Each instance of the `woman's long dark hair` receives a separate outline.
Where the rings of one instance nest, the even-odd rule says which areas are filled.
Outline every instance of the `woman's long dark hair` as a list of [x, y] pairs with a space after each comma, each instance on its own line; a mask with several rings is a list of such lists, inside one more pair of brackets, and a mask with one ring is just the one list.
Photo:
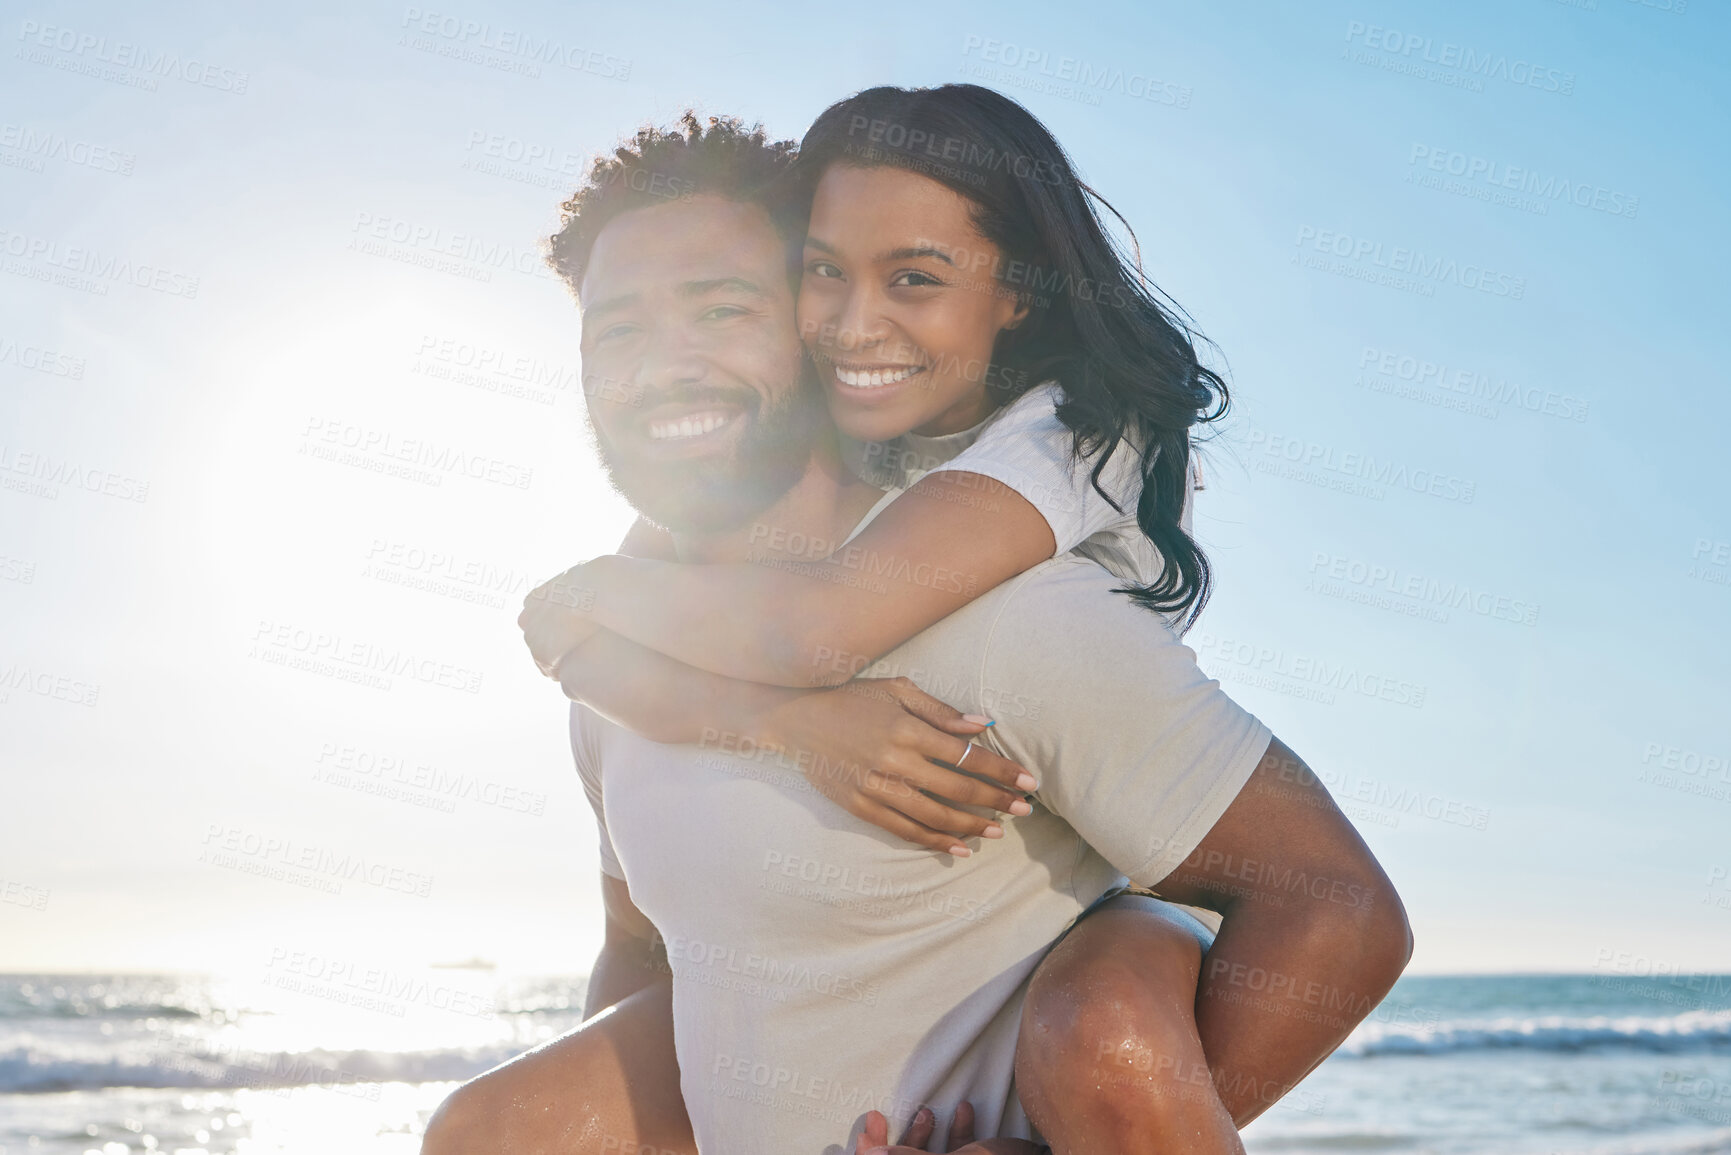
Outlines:
[[1077, 457], [1099, 452], [1090, 477], [1095, 488], [1111, 503], [1098, 479], [1114, 451], [1141, 453], [1142, 488], [1135, 519], [1165, 563], [1156, 582], [1123, 590], [1143, 607], [1176, 615], [1187, 630], [1210, 597], [1211, 576], [1207, 559], [1179, 523], [1191, 479], [1191, 428], [1223, 417], [1230, 397], [1223, 379], [1198, 361], [1192, 327], [1107, 235], [1090, 199], [1118, 212], [1080, 181], [1063, 149], [1044, 125], [1020, 104], [992, 90], [967, 83], [926, 89], [872, 88], [835, 104], [819, 116], [803, 139], [794, 168], [793, 193], [808, 207], [817, 182], [832, 164], [899, 167], [938, 181], [973, 202], [975, 228], [1007, 258], [996, 276], [1031, 308], [1026, 321], [999, 337], [988, 382], [1015, 381], [1017, 389], [995, 390], [1001, 403], [1035, 383], [1056, 379], [1064, 392], [1057, 416], [1074, 432]]

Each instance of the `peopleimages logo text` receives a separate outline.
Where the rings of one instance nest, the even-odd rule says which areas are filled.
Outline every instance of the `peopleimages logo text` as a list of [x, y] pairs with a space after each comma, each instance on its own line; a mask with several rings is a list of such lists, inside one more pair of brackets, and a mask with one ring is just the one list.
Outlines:
[[1188, 108], [1194, 95], [1191, 88], [1154, 75], [1114, 66], [1102, 66], [1080, 58], [1064, 55], [1054, 56], [1043, 48], [1032, 48], [977, 35], [967, 35], [961, 55], [982, 61], [1043, 79], [1078, 86], [1078, 91], [1090, 94], [1111, 92], [1137, 99], [1180, 108]]
[[1341, 259], [1362, 263], [1393, 273], [1411, 276], [1419, 281], [1450, 283], [1460, 287], [1514, 300], [1524, 299], [1526, 279], [1474, 263], [1461, 263], [1450, 257], [1428, 256], [1420, 250], [1394, 246], [1386, 252], [1381, 241], [1340, 232], [1302, 225], [1294, 242], [1301, 251], [1306, 248]]
[[1350, 43], [1395, 57], [1411, 59], [1485, 80], [1500, 80], [1561, 95], [1573, 95], [1576, 74], [1522, 59], [1512, 59], [1505, 53], [1484, 51], [1447, 41], [1438, 41], [1430, 36], [1405, 32], [1359, 21], [1349, 21], [1346, 40]]
[[171, 52], [151, 50], [126, 41], [110, 41], [108, 37], [61, 26], [41, 24], [33, 20], [22, 20], [17, 39], [28, 45], [57, 50], [81, 59], [138, 71], [155, 77], [176, 78], [192, 85], [240, 94], [246, 93], [250, 78], [248, 73], [203, 62]]
[[405, 8], [400, 26], [412, 32], [438, 37], [455, 44], [488, 50], [538, 64], [550, 64], [612, 80], [628, 81], [633, 62], [580, 44], [564, 42], [554, 37], [447, 14], [410, 7]]
[[1634, 218], [1639, 210], [1639, 197], [1590, 183], [1538, 172], [1530, 167], [1512, 165], [1494, 159], [1437, 146], [1415, 143], [1411, 149], [1408, 163], [1412, 168], [1447, 174], [1465, 181], [1529, 195], [1542, 203], [1563, 202], [1615, 216]]
[[105, 281], [122, 282], [184, 298], [197, 298], [200, 282], [199, 278], [160, 266], [134, 262], [111, 253], [106, 254], [87, 247], [63, 245], [59, 241], [0, 228], [0, 253]]

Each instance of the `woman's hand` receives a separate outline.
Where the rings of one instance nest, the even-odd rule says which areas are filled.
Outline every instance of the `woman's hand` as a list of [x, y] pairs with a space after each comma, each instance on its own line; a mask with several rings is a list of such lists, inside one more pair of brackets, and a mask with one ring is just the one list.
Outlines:
[[[857, 817], [917, 845], [967, 858], [972, 853], [959, 839], [1002, 837], [1002, 828], [994, 820], [958, 808], [956, 804], [972, 805], [1018, 816], [1031, 814], [1031, 806], [1019, 796], [1037, 788], [1035, 780], [1023, 767], [967, 740], [984, 732], [991, 722], [978, 716], [967, 716], [925, 693], [906, 678], [855, 680], [835, 690], [806, 693], [780, 703], [758, 719], [757, 732], [791, 759], [817, 790]], [[968, 775], [936, 763], [960, 764]], [[1000, 785], [980, 781], [969, 775], [978, 775]]]
[[[936, 1115], [927, 1107], [921, 1107], [898, 1146], [888, 1146], [888, 1121], [883, 1114], [874, 1110], [867, 1113], [866, 1127], [856, 1142], [856, 1155], [916, 1155], [927, 1151], [936, 1126]], [[1047, 1149], [1025, 1140], [998, 1138], [976, 1141], [974, 1137], [975, 1117], [971, 1104], [965, 1101], [958, 1104], [945, 1151], [955, 1155], [1045, 1155]]]
[[557, 680], [559, 662], [567, 654], [594, 634], [597, 628], [588, 612], [593, 603], [593, 590], [584, 582], [585, 563], [581, 563], [536, 588], [527, 595], [518, 622], [534, 661], [544, 675]]

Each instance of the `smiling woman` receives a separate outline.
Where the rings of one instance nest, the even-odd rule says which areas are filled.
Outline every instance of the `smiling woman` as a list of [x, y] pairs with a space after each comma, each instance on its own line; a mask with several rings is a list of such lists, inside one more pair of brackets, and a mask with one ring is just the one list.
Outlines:
[[976, 253], [991, 269], [1003, 268], [1006, 256], [977, 229], [974, 203], [929, 177], [892, 167], [863, 168], [839, 163], [829, 168], [817, 185], [807, 237], [799, 303], [801, 332], [820, 368], [837, 426], [860, 441], [886, 441], [909, 431], [926, 437], [955, 433], [978, 424], [999, 406], [987, 387], [998, 339], [1028, 317], [1029, 305], [994, 278], [957, 263]]

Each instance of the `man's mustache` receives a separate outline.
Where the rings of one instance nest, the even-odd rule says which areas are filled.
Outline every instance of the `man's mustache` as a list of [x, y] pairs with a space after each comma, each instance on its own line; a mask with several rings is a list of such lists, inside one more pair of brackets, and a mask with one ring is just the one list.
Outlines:
[[736, 406], [755, 417], [763, 399], [757, 392], [749, 389], [733, 389], [721, 387], [706, 386], [701, 387], [678, 387], [670, 388], [640, 387], [637, 404], [640, 409], [647, 410], [666, 404], [689, 404], [712, 402]]

